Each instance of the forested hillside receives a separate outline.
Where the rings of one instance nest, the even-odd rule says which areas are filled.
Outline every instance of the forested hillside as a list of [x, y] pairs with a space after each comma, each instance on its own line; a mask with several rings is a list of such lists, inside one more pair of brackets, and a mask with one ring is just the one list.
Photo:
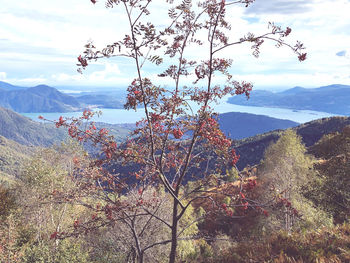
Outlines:
[[36, 151], [35, 147], [29, 147], [15, 142], [4, 137], [0, 135], [0, 181], [5, 181], [10, 183], [14, 183], [18, 179], [21, 174], [22, 170], [21, 170], [26, 161], [28, 161], [35, 152]]
[[[242, 169], [248, 165], [254, 165], [259, 163], [263, 156], [265, 149], [272, 143], [277, 141], [281, 134], [281, 131], [273, 131], [267, 133], [236, 141], [234, 144], [237, 151], [241, 156], [241, 157], [237, 165]], [[350, 125], [350, 117], [333, 117], [329, 118], [325, 118], [305, 123], [293, 128], [301, 137], [304, 144], [309, 147], [313, 145], [326, 134], [334, 132], [340, 132], [346, 125]]]

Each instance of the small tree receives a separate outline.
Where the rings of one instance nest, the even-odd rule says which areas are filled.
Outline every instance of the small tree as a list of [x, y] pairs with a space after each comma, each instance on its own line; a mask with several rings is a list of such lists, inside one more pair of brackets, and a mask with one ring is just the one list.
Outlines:
[[[98, 131], [92, 123], [85, 129], [78, 128], [81, 120], [87, 120], [94, 114], [86, 110], [80, 119], [65, 119], [61, 117], [55, 125], [68, 127], [69, 134], [80, 141], [90, 140], [97, 146], [101, 147], [103, 154], [91, 167], [95, 167], [94, 173], [86, 172], [84, 177], [92, 179], [85, 185], [102, 192], [97, 195], [103, 199], [102, 207], [93, 210], [107, 214], [105, 218], [111, 222], [122, 219], [124, 211], [141, 204], [119, 199], [122, 193], [136, 187], [142, 190], [153, 184], [161, 184], [172, 201], [171, 218], [170, 222], [161, 220], [171, 231], [170, 238], [152, 244], [157, 245], [171, 244], [169, 262], [175, 262], [177, 249], [179, 240], [192, 238], [182, 236], [186, 227], [179, 229], [181, 219], [194, 201], [211, 198], [208, 192], [215, 191], [222, 178], [221, 174], [227, 166], [235, 166], [238, 158], [231, 146], [231, 140], [227, 138], [220, 129], [211, 105], [227, 94], [236, 95], [245, 94], [248, 98], [253, 85], [247, 81], [239, 82], [234, 79], [229, 70], [233, 63], [232, 59], [226, 57], [222, 52], [244, 43], [251, 43], [254, 57], [259, 57], [261, 45], [267, 40], [275, 43], [277, 47], [286, 46], [296, 53], [300, 61], [306, 60], [306, 53], [302, 53], [303, 45], [298, 41], [294, 47], [283, 40], [292, 32], [290, 28], [283, 29], [273, 23], [269, 23], [267, 32], [257, 35], [250, 33], [232, 41], [228, 36], [231, 26], [226, 19], [227, 11], [235, 5], [242, 4], [248, 7], [254, 0], [241, 0], [227, 2], [223, 0], [210, 0], [200, 1], [196, 7], [191, 0], [176, 1], [167, 1], [171, 6], [168, 11], [169, 24], [162, 28], [157, 28], [152, 21], [147, 21], [154, 0], [106, 0], [106, 8], [119, 8], [125, 11], [125, 18], [130, 28], [123, 38], [98, 51], [91, 41], [86, 46], [85, 54], [78, 57], [80, 73], [84, 70], [90, 62], [105, 58], [124, 56], [135, 62], [136, 76], [127, 89], [128, 93], [125, 108], [131, 110], [142, 109], [146, 116], [138, 122], [132, 138], [119, 148], [104, 128]], [[170, 88], [158, 86], [149, 78], [144, 75], [144, 66], [150, 62], [162, 67], [158, 76], [173, 79], [174, 86]], [[107, 173], [103, 167], [112, 161], [131, 166], [129, 171], [115, 175]], [[140, 247], [137, 237], [140, 233], [134, 235], [138, 261], [143, 263], [143, 255], [147, 247]], [[188, 47], [195, 47], [203, 51], [200, 58], [189, 54]], [[188, 191], [184, 191], [188, 180], [197, 180], [197, 185]], [[226, 78], [226, 84], [221, 84], [214, 80], [218, 74]], [[188, 99], [198, 105], [198, 110], [191, 108]], [[157, 217], [141, 205], [142, 212]], [[192, 79], [193, 85], [184, 85], [182, 81]], [[87, 228], [87, 223], [75, 227]], [[232, 196], [232, 191], [228, 189], [227, 196]], [[162, 64], [164, 56], [168, 60]], [[222, 204], [213, 204], [219, 208]], [[95, 4], [95, 0], [90, 1]]]
[[305, 146], [302, 144], [301, 139], [293, 130], [289, 129], [283, 133], [276, 143], [271, 145], [266, 149], [261, 171], [260, 176], [264, 187], [262, 196], [265, 196], [266, 200], [276, 198], [277, 203], [277, 207], [269, 220], [275, 228], [282, 228], [290, 233], [296, 226], [300, 217], [303, 223], [298, 225], [311, 226], [316, 228], [325, 224], [331, 225], [331, 219], [324, 212], [313, 207], [311, 203], [303, 195], [303, 188], [317, 178], [313, 166], [314, 162], [311, 155], [307, 155]]

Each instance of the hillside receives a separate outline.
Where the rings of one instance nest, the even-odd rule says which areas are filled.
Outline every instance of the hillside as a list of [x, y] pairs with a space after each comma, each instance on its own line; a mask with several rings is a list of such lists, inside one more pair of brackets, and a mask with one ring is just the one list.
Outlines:
[[21, 165], [27, 160], [28, 160], [31, 155], [34, 151], [34, 147], [30, 147], [22, 145], [14, 141], [7, 139], [0, 135], [0, 182], [3, 181], [10, 183], [20, 174]]
[[[241, 169], [249, 165], [254, 165], [259, 163], [263, 156], [265, 150], [271, 143], [276, 142], [280, 135], [281, 130], [278, 130], [266, 133], [255, 136], [237, 141], [235, 141], [234, 146], [237, 152], [241, 156], [239, 161], [237, 165]], [[313, 145], [323, 137], [324, 135], [335, 132], [340, 132], [345, 126], [350, 125], [350, 117], [333, 117], [329, 118], [325, 118], [313, 121], [306, 123], [293, 128], [302, 138], [304, 144], [308, 147]]]
[[220, 114], [218, 119], [219, 119], [220, 128], [224, 131], [226, 135], [233, 139], [241, 139], [249, 137], [268, 132], [273, 130], [280, 129], [285, 129], [297, 126], [298, 123], [292, 121], [279, 119], [266, 116], [262, 115], [258, 115], [246, 113], [234, 112], [228, 113]]
[[24, 145], [33, 146], [47, 146], [51, 145], [55, 142], [63, 141], [66, 137], [66, 132], [62, 129], [58, 129], [51, 124], [46, 124], [32, 121], [32, 120], [17, 113], [11, 110], [0, 107], [0, 135], [6, 138], [17, 142]]
[[320, 111], [344, 115], [350, 115], [350, 86], [335, 84], [312, 89], [307, 89], [300, 87], [296, 87], [282, 92], [274, 93], [263, 90], [256, 90], [252, 91], [250, 99], [248, 100], [242, 96], [235, 96], [228, 99], [229, 103], [240, 105], [268, 107], [273, 107], [286, 108], [298, 110], [309, 110]]
[[309, 148], [309, 152], [318, 158], [319, 160], [315, 167], [322, 179], [319, 185], [315, 184], [306, 195], [317, 205], [321, 207], [326, 211], [332, 214], [334, 221], [339, 224], [342, 224], [350, 219], [350, 194], [350, 126], [346, 126], [342, 131], [331, 133], [324, 137], [318, 142], [316, 144]]
[[[0, 135], [8, 139], [13, 140], [21, 144], [31, 146], [49, 146], [55, 143], [59, 143], [67, 138], [67, 130], [63, 128], [57, 129], [53, 124], [34, 121], [11, 110], [0, 107]], [[130, 124], [116, 124], [96, 123], [96, 128], [107, 128], [110, 134], [114, 136], [118, 142], [122, 141], [128, 136], [129, 132], [133, 129], [134, 125]]]

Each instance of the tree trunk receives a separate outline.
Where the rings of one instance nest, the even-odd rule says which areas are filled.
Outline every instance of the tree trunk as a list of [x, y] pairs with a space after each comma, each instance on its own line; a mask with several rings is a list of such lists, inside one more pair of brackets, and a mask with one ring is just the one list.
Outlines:
[[138, 256], [138, 263], [143, 263], [143, 252], [141, 252]]
[[175, 198], [174, 200], [173, 209], [173, 216], [171, 232], [171, 249], [169, 257], [169, 263], [175, 263], [176, 258], [177, 242], [177, 234], [178, 220], [177, 216], [178, 212], [178, 202]]

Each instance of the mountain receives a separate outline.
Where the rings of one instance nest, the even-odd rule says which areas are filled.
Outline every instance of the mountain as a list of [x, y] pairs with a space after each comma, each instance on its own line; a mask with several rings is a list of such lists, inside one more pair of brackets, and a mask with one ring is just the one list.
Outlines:
[[27, 88], [23, 87], [12, 85], [8, 83], [1, 81], [0, 82], [0, 91], [1, 89], [4, 90], [18, 90], [25, 89]]
[[258, 115], [246, 113], [234, 112], [228, 113], [220, 114], [218, 118], [220, 127], [225, 133], [228, 136], [232, 139], [241, 139], [249, 137], [268, 132], [273, 130], [280, 129], [285, 129], [296, 126], [300, 124], [292, 121], [274, 118], [262, 115]]
[[60, 92], [56, 89], [45, 85], [41, 85], [29, 88], [25, 88], [11, 85], [7, 83], [1, 82], [0, 85], [0, 106], [19, 112], [27, 113], [30, 112], [64, 112], [75, 111], [80, 108], [80, 104], [74, 97], [64, 94]]
[[[263, 157], [264, 152], [267, 147], [272, 143], [276, 142], [280, 136], [283, 131], [281, 130], [276, 130], [267, 133], [261, 134], [251, 137], [240, 140], [234, 142], [234, 147], [239, 155], [240, 155], [240, 159], [237, 165], [241, 170], [248, 165], [252, 166], [258, 164]], [[305, 123], [293, 128], [302, 138], [303, 143], [308, 147], [312, 146], [317, 142], [325, 135], [330, 133], [339, 132], [343, 130], [345, 126], [350, 125], [350, 117], [332, 117], [328, 118], [325, 118]]]
[[121, 109], [124, 108], [125, 100], [125, 91], [109, 91], [104, 93], [96, 92], [85, 92], [81, 94], [66, 94], [61, 92], [55, 88], [45, 85], [40, 85], [28, 88], [12, 85], [8, 83], [0, 81], [0, 106], [19, 112], [23, 113], [38, 112], [42, 113], [47, 112], [69, 112], [81, 110], [92, 107]]
[[229, 103], [240, 105], [268, 107], [273, 107], [286, 108], [298, 110], [309, 110], [320, 111], [344, 115], [350, 115], [350, 86], [346, 85], [335, 84], [312, 89], [307, 89], [300, 87], [296, 87], [282, 92], [274, 93], [268, 91], [260, 90], [252, 91], [251, 96], [249, 100], [242, 96], [235, 96], [228, 99]]
[[4, 137], [15, 141], [21, 144], [31, 146], [47, 146], [51, 145], [56, 142], [59, 142], [65, 139], [67, 133], [62, 129], [57, 129], [54, 125], [36, 122], [15, 112], [11, 110], [0, 107], [0, 135]]
[[[0, 135], [6, 138], [28, 146], [49, 146], [53, 144], [61, 142], [67, 138], [67, 130], [63, 128], [56, 128], [54, 124], [34, 121], [11, 110], [0, 107]], [[132, 124], [116, 124], [96, 123], [96, 128], [105, 128], [109, 130], [109, 134], [115, 137], [116, 141], [121, 142], [128, 136], [130, 131], [136, 126]]]

